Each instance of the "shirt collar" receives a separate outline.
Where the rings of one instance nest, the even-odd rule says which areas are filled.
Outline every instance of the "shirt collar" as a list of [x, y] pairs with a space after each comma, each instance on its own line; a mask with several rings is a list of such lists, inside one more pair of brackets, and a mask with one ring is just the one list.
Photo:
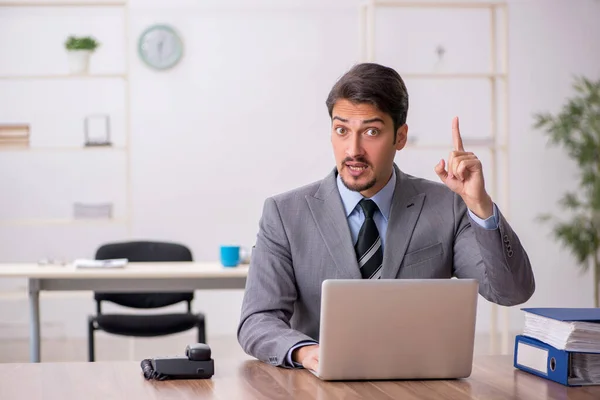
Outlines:
[[[392, 175], [389, 181], [382, 189], [370, 199], [375, 202], [386, 221], [389, 219], [393, 194], [394, 192], [396, 177], [395, 169], [392, 169]], [[350, 190], [344, 185], [339, 174], [337, 174], [336, 182], [345, 210], [347, 218], [351, 214], [358, 204], [364, 197], [358, 192]]]

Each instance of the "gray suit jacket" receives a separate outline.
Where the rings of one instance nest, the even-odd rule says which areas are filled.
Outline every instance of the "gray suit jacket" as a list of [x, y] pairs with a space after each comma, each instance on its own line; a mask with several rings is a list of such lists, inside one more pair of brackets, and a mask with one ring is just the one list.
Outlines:
[[[248, 354], [273, 365], [286, 366], [285, 358], [289, 349], [302, 340], [319, 340], [321, 283], [326, 279], [361, 279], [349, 228], [336, 182], [336, 169], [323, 180], [265, 200], [256, 243], [252, 253], [238, 331], [238, 339], [242, 347]], [[499, 230], [487, 230], [472, 222], [462, 199], [442, 184], [404, 174], [395, 165], [397, 178], [386, 235], [386, 246], [384, 252], [382, 279], [439, 278], [473, 278], [478, 280], [480, 294], [489, 301], [508, 306], [523, 303], [531, 297], [535, 288], [534, 278], [528, 257], [517, 236], [499, 211]]]

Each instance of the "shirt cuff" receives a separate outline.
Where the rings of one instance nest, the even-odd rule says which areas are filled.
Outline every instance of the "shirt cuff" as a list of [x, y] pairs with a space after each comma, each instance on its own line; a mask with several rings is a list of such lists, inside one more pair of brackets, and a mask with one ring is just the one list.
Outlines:
[[291, 348], [290, 349], [287, 354], [286, 361], [287, 359], [288, 366], [295, 368], [303, 368], [302, 364], [294, 362], [292, 359], [292, 354], [295, 349], [305, 346], [318, 344], [317, 342], [313, 341], [303, 341], [298, 343]]
[[478, 225], [487, 230], [494, 230], [498, 228], [498, 213], [497, 209], [496, 204], [493, 204], [493, 215], [484, 220], [476, 216], [469, 208], [468, 212], [470, 216]]

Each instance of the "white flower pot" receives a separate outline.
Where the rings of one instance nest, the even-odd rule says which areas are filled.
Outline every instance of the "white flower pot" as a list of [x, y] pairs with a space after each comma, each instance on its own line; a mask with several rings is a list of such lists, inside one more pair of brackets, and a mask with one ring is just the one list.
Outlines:
[[87, 74], [89, 70], [89, 62], [92, 51], [90, 50], [69, 50], [68, 53], [69, 69], [72, 74]]

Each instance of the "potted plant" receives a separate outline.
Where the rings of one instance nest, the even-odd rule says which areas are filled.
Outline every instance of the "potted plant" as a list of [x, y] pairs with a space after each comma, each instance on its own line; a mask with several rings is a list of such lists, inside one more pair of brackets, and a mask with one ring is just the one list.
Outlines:
[[69, 59], [69, 67], [72, 74], [83, 74], [88, 72], [89, 66], [89, 60], [92, 54], [100, 44], [92, 37], [85, 37], [69, 36], [65, 42], [65, 47], [68, 53]]
[[563, 221], [548, 215], [539, 216], [542, 221], [554, 221], [552, 234], [562, 245], [570, 250], [583, 272], [587, 272], [591, 266], [594, 285], [594, 303], [597, 308], [599, 304], [600, 265], [600, 99], [600, 80], [594, 81], [578, 76], [573, 85], [576, 94], [567, 100], [560, 111], [555, 115], [548, 113], [539, 113], [535, 115], [535, 128], [544, 130], [551, 144], [563, 146], [570, 158], [575, 161], [579, 169], [579, 187], [577, 191], [565, 193], [559, 203], [563, 209]]

